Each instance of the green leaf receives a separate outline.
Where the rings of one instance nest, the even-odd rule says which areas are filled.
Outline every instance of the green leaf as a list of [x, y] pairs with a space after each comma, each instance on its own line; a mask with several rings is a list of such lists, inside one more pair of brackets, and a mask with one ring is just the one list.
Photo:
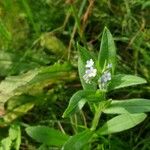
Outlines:
[[39, 103], [40, 102], [42, 97], [40, 95], [32, 96], [25, 94], [20, 95], [12, 96], [5, 104], [5, 113], [2, 118], [3, 120], [4, 121], [0, 122], [0, 125], [7, 125], [9, 124], [17, 118], [27, 113], [27, 111], [31, 110], [34, 106], [34, 105]]
[[24, 74], [22, 74], [18, 76], [13, 76], [5, 78], [0, 84], [0, 109], [4, 110], [3, 109], [5, 103], [6, 109], [7, 107], [6, 113], [3, 117], [4, 122], [1, 124], [5, 123], [7, 124], [9, 123], [18, 117], [24, 114], [33, 107], [35, 103], [39, 100], [38, 96], [42, 93], [43, 93], [43, 88], [58, 82], [66, 80], [72, 80], [76, 78], [76, 74], [72, 71], [72, 69], [71, 65], [67, 63], [61, 64], [57, 63], [53, 65], [48, 67], [41, 67], [34, 70], [30, 70], [30, 71]]
[[13, 110], [9, 112], [9, 110], [3, 117], [3, 121], [5, 122], [0, 123], [1, 126], [1, 124], [4, 125], [2, 124], [6, 125], [10, 123], [20, 116], [25, 115], [23, 114], [27, 113], [27, 111], [31, 110], [34, 106], [35, 105], [31, 102], [32, 103], [27, 103], [18, 107]]
[[35, 102], [38, 102], [42, 97], [38, 95], [34, 96], [29, 95], [25, 94], [20, 94], [22, 95], [17, 95], [10, 98], [5, 104], [5, 110], [6, 112], [10, 112], [11, 110], [11, 112], [16, 108], [20, 106], [25, 104], [30, 103], [32, 102], [38, 104]]
[[42, 144], [41, 146], [40, 144], [40, 148], [39, 146], [37, 150], [49, 150], [50, 149], [49, 146]]
[[[72, 74], [71, 75], [72, 66], [67, 63], [64, 64], [54, 64], [53, 66], [47, 67], [43, 67], [36, 69], [28, 71], [27, 73], [16, 76], [12, 76], [8, 77], [0, 83], [0, 101], [1, 105], [7, 101], [9, 99], [15, 95], [22, 95], [20, 94], [27, 92], [25, 93], [36, 94], [40, 92], [37, 90], [42, 90], [44, 86], [50, 84], [55, 83], [61, 80], [68, 80], [76, 77]], [[33, 89], [37, 87], [41, 89]], [[40, 88], [39, 86], [40, 84]]]
[[69, 136], [60, 132], [61, 131], [55, 130], [55, 129], [44, 126], [29, 126], [31, 127], [27, 127], [26, 130], [27, 134], [31, 137], [38, 142], [42, 143], [46, 145], [53, 146], [61, 146], [68, 140]]
[[112, 100], [110, 105], [103, 111], [104, 113], [113, 114], [131, 113], [137, 113], [150, 112], [150, 100], [146, 99], [142, 99], [138, 98], [139, 99], [135, 99], [119, 100]]
[[122, 114], [111, 119], [105, 123], [102, 127], [98, 129], [96, 133], [100, 135], [105, 135], [114, 133], [123, 131], [131, 128], [142, 122], [146, 117], [147, 115], [143, 113], [136, 114], [132, 114], [126, 113], [127, 114]]
[[96, 93], [94, 91], [84, 90], [79, 90], [81, 91], [77, 91], [71, 98], [69, 102], [69, 104], [67, 108], [63, 114], [63, 117], [67, 117], [78, 110], [79, 108], [79, 110], [82, 109], [82, 108], [87, 101], [90, 102], [98, 102], [102, 100], [103, 100], [103, 97], [100, 92], [97, 96]]
[[105, 27], [103, 33], [101, 42], [100, 49], [98, 57], [98, 59], [101, 71], [103, 69], [105, 65], [109, 63], [110, 64], [112, 64], [112, 72], [114, 72], [116, 64], [116, 50], [114, 41], [112, 36], [109, 30]]
[[5, 138], [1, 141], [0, 146], [0, 150], [11, 150], [11, 148], [12, 140], [8, 137], [6, 138]]
[[83, 104], [83, 106], [86, 101], [85, 96], [86, 98], [86, 93], [87, 95], [88, 91], [80, 90], [81, 91], [77, 91], [71, 98], [69, 102], [69, 104], [64, 113], [63, 112], [63, 117], [67, 117], [72, 114], [72, 113], [76, 111], [77, 107], [78, 109], [80, 104], [79, 102], [82, 102]]
[[83, 148], [87, 143], [88, 145], [88, 143], [92, 137], [93, 133], [93, 132], [89, 130], [86, 130], [73, 136], [69, 138], [69, 139], [65, 144], [62, 149], [63, 150], [71, 150], [69, 149], [74, 150], [83, 150]]
[[92, 59], [93, 59], [94, 62], [94, 59], [90, 53], [91, 52], [87, 51], [84, 47], [82, 47], [78, 44], [79, 57], [78, 62], [78, 70], [81, 83], [83, 87], [83, 89], [88, 90], [96, 90], [97, 87], [95, 82], [91, 82], [91, 84], [86, 83], [83, 78], [83, 77], [85, 74], [85, 69], [86, 61]]
[[12, 141], [13, 141], [13, 145], [15, 150], [19, 150], [20, 149], [21, 139], [21, 133], [20, 126], [16, 124], [12, 124], [9, 130], [9, 136]]
[[121, 74], [113, 76], [111, 81], [109, 85], [108, 84], [108, 89], [109, 91], [112, 90], [121, 88], [135, 85], [147, 83], [145, 82], [148, 82], [144, 79], [140, 77], [131, 75], [126, 75]]
[[15, 91], [18, 89], [19, 89], [23, 86], [24, 86], [35, 77], [38, 73], [38, 71], [36, 70], [32, 71], [30, 71], [22, 75], [18, 76], [14, 76], [8, 77], [0, 83], [0, 103], [4, 103], [10, 98], [15, 95]]
[[15, 124], [12, 124], [9, 129], [9, 135], [8, 137], [3, 139], [0, 144], [0, 150], [9, 150], [13, 149], [18, 150], [20, 149], [21, 137], [20, 126]]

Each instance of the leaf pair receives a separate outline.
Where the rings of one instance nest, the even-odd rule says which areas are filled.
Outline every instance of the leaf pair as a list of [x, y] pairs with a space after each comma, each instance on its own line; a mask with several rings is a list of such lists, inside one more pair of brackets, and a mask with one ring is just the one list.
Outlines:
[[69, 137], [68, 135], [64, 134], [59, 131], [55, 129], [44, 126], [30, 126], [26, 128], [26, 131], [29, 136], [35, 140], [40, 143], [44, 146], [45, 145], [50, 146], [48, 147], [53, 146], [62, 147], [62, 150], [78, 150], [82, 149], [84, 145], [88, 144], [88, 143], [92, 137], [93, 136], [93, 132], [89, 130], [88, 129], [78, 134]]
[[110, 134], [126, 130], [131, 128], [135, 126], [141, 122], [145, 119], [147, 115], [146, 116], [145, 112], [150, 112], [150, 100], [137, 98], [137, 99], [118, 100], [112, 100], [110, 104], [103, 112], [107, 114], [119, 114], [119, 115], [111, 119], [105, 123], [102, 127], [98, 129], [97, 134], [101, 135]]

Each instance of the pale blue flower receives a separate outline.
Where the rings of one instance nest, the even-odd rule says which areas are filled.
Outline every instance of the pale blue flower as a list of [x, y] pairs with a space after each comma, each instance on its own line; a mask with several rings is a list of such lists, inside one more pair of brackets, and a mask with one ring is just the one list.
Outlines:
[[98, 81], [99, 85], [101, 88], [105, 88], [107, 84], [107, 82], [111, 80], [111, 73], [109, 71], [105, 71], [99, 79]]
[[92, 67], [88, 69], [84, 72], [90, 77], [95, 77], [96, 76], [97, 70]]
[[108, 64], [107, 66], [107, 70], [108, 69], [112, 68], [112, 64]]

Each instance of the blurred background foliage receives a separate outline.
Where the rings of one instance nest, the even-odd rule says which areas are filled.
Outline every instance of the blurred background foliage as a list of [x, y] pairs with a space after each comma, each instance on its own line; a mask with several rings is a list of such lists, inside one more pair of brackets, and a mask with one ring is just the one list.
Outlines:
[[[150, 1], [146, 0], [119, 0], [115, 1], [111, 0], [65, 0], [14, 0], [5, 0], [0, 2], [0, 81], [0, 120], [0, 139], [9, 136], [6, 134], [10, 123], [17, 122], [21, 125], [22, 133], [21, 138], [22, 140], [20, 149], [36, 149], [39, 145], [28, 137], [24, 131], [24, 127], [28, 125], [45, 125], [57, 128], [64, 132], [71, 134], [81, 129], [76, 126], [75, 122], [82, 123], [82, 117], [86, 115], [87, 121], [91, 120], [92, 114], [88, 112], [85, 105], [85, 112], [80, 112], [79, 115], [70, 119], [62, 119], [62, 114], [65, 109], [72, 94], [81, 87], [77, 73], [77, 58], [76, 43], [78, 42], [82, 44], [92, 51], [97, 52], [99, 49], [101, 33], [105, 25], [108, 27], [113, 35], [116, 43], [118, 63], [116, 72], [138, 75], [147, 79], [148, 84], [132, 88], [122, 89], [120, 91], [108, 93], [110, 97], [117, 99], [137, 97], [150, 98], [150, 85], [150, 21]], [[100, 139], [93, 145], [93, 149], [98, 150], [102, 140], [105, 144], [105, 149], [116, 150], [123, 150], [127, 149], [138, 150], [146, 150], [150, 149], [150, 131], [150, 118], [148, 117], [143, 124], [137, 127], [132, 130], [104, 138]]]

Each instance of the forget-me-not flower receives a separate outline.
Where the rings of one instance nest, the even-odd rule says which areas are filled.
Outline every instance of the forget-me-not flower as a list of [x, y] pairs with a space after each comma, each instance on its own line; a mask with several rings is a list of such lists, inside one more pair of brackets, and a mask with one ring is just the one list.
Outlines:
[[83, 79], [84, 79], [86, 83], [91, 83], [91, 79], [95, 77], [97, 73], [97, 69], [94, 68], [94, 62], [91, 58], [90, 60], [87, 60], [86, 62], [85, 69], [86, 67], [85, 73], [83, 77]]
[[[100, 89], [101, 88], [105, 88], [107, 84], [107, 82], [111, 80], [111, 72], [108, 70], [104, 71], [104, 72], [101, 77], [100, 77], [98, 81]], [[112, 64], [108, 64], [106, 69], [110, 69], [112, 66]]]

